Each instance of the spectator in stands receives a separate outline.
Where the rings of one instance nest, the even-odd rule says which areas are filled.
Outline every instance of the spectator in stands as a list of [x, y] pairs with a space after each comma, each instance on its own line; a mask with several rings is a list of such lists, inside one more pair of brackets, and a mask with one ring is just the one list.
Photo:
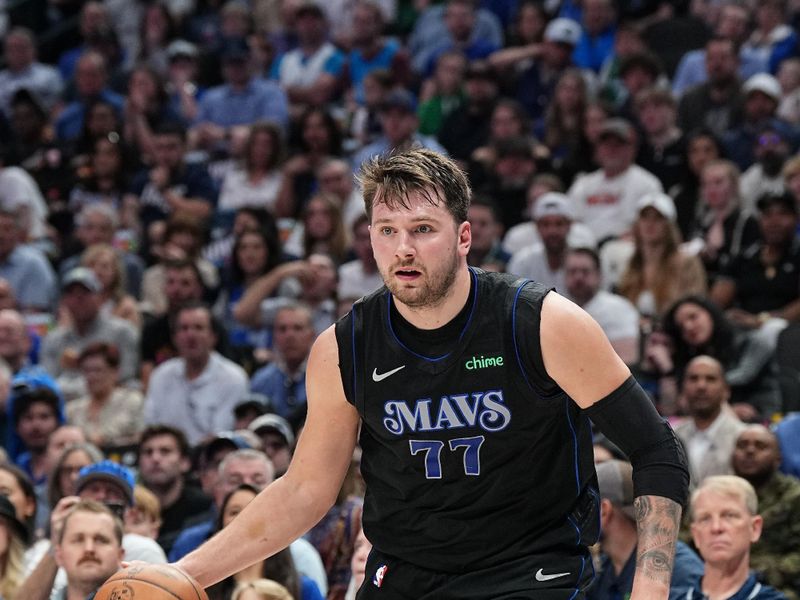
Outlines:
[[294, 449], [295, 437], [290, 424], [282, 416], [270, 413], [262, 415], [250, 423], [248, 429], [257, 435], [261, 443], [262, 450], [270, 460], [273, 466], [276, 479], [285, 474], [289, 467]]
[[796, 543], [800, 523], [792, 517], [800, 511], [800, 480], [777, 472], [782, 458], [775, 434], [761, 424], [753, 424], [744, 429], [737, 438], [732, 460], [734, 473], [746, 480], [754, 487], [758, 498], [759, 512], [763, 519], [762, 537], [751, 547], [751, 565], [754, 570], [763, 574], [766, 582], [782, 591], [789, 600], [797, 600], [800, 587], [800, 551]]
[[303, 212], [301, 223], [297, 224], [284, 245], [284, 251], [289, 255], [307, 258], [312, 254], [324, 254], [331, 257], [337, 264], [344, 259], [347, 248], [347, 235], [342, 218], [340, 204], [338, 197], [320, 193], [314, 195], [309, 201]]
[[29, 384], [25, 387], [18, 385], [14, 392], [13, 404], [10, 405], [14, 434], [21, 444], [16, 455], [12, 455], [16, 465], [22, 469], [35, 485], [43, 484], [46, 480], [48, 467], [46, 450], [49, 436], [64, 422], [62, 401], [56, 392], [43, 385], [36, 386]]
[[282, 180], [280, 170], [285, 152], [282, 132], [276, 124], [268, 122], [259, 122], [250, 126], [247, 140], [241, 164], [228, 172], [223, 179], [217, 210], [222, 211], [232, 211], [245, 206], [262, 207], [273, 212]]
[[681, 390], [687, 404], [690, 420], [675, 426], [675, 432], [686, 448], [692, 486], [696, 488], [710, 475], [732, 474], [731, 459], [736, 439], [745, 426], [736, 416], [729, 406], [730, 390], [725, 378], [723, 367], [719, 361], [709, 356], [702, 355], [694, 358], [689, 362], [683, 375]]
[[568, 18], [557, 18], [550, 22], [544, 32], [544, 41], [541, 46], [540, 54], [532, 64], [520, 74], [517, 86], [516, 98], [525, 106], [534, 120], [541, 118], [545, 115], [553, 97], [556, 84], [563, 71], [573, 65], [572, 58], [573, 51], [581, 39], [582, 32], [580, 24]]
[[755, 161], [742, 175], [740, 183], [740, 191], [743, 205], [748, 211], [753, 212], [757, 201], [761, 196], [769, 194], [781, 194], [787, 189], [783, 174], [783, 167], [791, 156], [791, 142], [783, 129], [767, 126], [759, 131], [753, 142], [753, 157]]
[[[152, 66], [141, 64], [133, 69], [128, 78], [127, 87], [127, 93], [123, 116], [123, 131], [125, 140], [142, 154], [145, 160], [151, 160], [155, 153], [153, 127], [163, 122], [180, 122], [180, 115], [174, 111], [169, 103], [165, 85], [161, 74]], [[156, 11], [163, 13], [166, 9], [161, 5], [155, 5]], [[146, 15], [151, 12], [154, 8], [148, 7]]]
[[774, 589], [758, 582], [754, 573], [750, 571], [750, 546], [759, 539], [763, 526], [763, 519], [758, 513], [758, 501], [752, 486], [744, 480], [735, 476], [719, 476], [707, 479], [693, 494], [690, 501], [691, 531], [694, 542], [704, 560], [704, 573], [702, 579], [684, 596], [689, 600], [699, 600], [710, 597], [748, 597], [754, 600], [778, 600], [786, 598]]
[[697, 257], [683, 251], [680, 246], [680, 237], [675, 223], [676, 213], [672, 199], [664, 193], [654, 193], [643, 196], [638, 202], [638, 216], [633, 226], [634, 251], [619, 281], [619, 293], [634, 304], [643, 318], [658, 319], [677, 298], [688, 293], [704, 294], [706, 290], [706, 275], [701, 262]]
[[27, 312], [48, 312], [54, 307], [56, 292], [56, 278], [50, 265], [42, 253], [34, 247], [20, 242], [27, 232], [23, 229], [26, 219], [15, 210], [0, 206], [0, 277], [8, 281], [13, 289], [20, 310]]
[[[164, 75], [167, 69], [168, 55], [168, 45], [178, 34], [178, 24], [173, 16], [167, 3], [157, 2], [144, 7], [141, 17], [140, 38], [140, 46], [138, 54], [135, 58], [135, 62], [139, 65], [144, 66], [160, 76]], [[138, 67], [133, 67], [135, 72]]]
[[79, 23], [78, 22], [79, 33], [82, 43], [78, 46], [62, 53], [57, 62], [59, 70], [64, 81], [70, 81], [77, 70], [76, 65], [85, 54], [93, 49], [93, 44], [105, 33], [111, 30], [111, 22], [109, 12], [104, 4], [96, 0], [92, 0], [83, 4], [80, 10]]
[[7, 496], [0, 494], [0, 526], [4, 540], [3, 546], [0, 550], [1, 565], [0, 572], [0, 595], [5, 598], [17, 598], [17, 592], [23, 581], [24, 576], [23, 569], [23, 563], [26, 541], [28, 537], [27, 527], [17, 517], [13, 506]]
[[782, 96], [781, 86], [776, 78], [766, 73], [759, 73], [749, 78], [741, 88], [744, 95], [742, 119], [741, 123], [725, 132], [723, 139], [728, 157], [743, 171], [750, 167], [756, 158], [754, 150], [757, 146], [758, 138], [767, 127], [778, 132], [794, 147], [797, 141], [790, 125], [776, 117], [776, 111]]
[[327, 110], [318, 107], [308, 109], [299, 119], [297, 125], [297, 139], [292, 157], [283, 164], [283, 179], [275, 209], [276, 217], [297, 218], [307, 202], [318, 186], [317, 169], [329, 159], [342, 156], [342, 134], [338, 124]]
[[680, 379], [691, 358], [701, 355], [707, 355], [719, 360], [725, 371], [725, 378], [731, 392], [731, 401], [741, 418], [752, 418], [754, 412], [766, 418], [780, 411], [781, 402], [775, 365], [773, 361], [774, 347], [762, 336], [753, 331], [744, 331], [734, 326], [716, 305], [704, 297], [690, 295], [682, 298], [673, 305], [663, 319], [664, 330], [671, 338], [673, 345], [672, 355], [663, 358], [661, 368], [664, 373], [674, 373]]
[[441, 54], [437, 60], [436, 67], [432, 76], [423, 82], [420, 92], [420, 101], [418, 112], [420, 123], [419, 130], [421, 134], [437, 136], [440, 132], [444, 121], [454, 111], [461, 107], [465, 100], [465, 94], [463, 89], [464, 77], [467, 70], [468, 62], [462, 53], [454, 51]]
[[69, 209], [76, 215], [88, 206], [95, 204], [102, 204], [121, 212], [123, 208], [123, 194], [127, 191], [130, 165], [128, 152], [122, 143], [117, 132], [112, 133], [95, 138], [89, 155], [87, 164], [77, 171], [77, 181], [69, 196]]
[[565, 275], [564, 266], [568, 248], [567, 239], [574, 216], [572, 205], [565, 195], [557, 193], [550, 193], [544, 195], [537, 200], [533, 210], [533, 219], [536, 224], [541, 242], [526, 247], [514, 254], [508, 264], [507, 270], [510, 273], [537, 281], [547, 286], [552, 286], [558, 289], [565, 289]]
[[782, 93], [782, 97], [778, 108], [776, 112], [776, 116], [786, 122], [796, 127], [800, 122], [800, 58], [794, 57], [782, 61], [776, 76], [781, 85]]
[[143, 275], [142, 290], [142, 311], [151, 315], [162, 315], [172, 307], [168, 294], [166, 277], [167, 265], [172, 262], [189, 262], [195, 265], [201, 278], [200, 283], [210, 299], [214, 297], [219, 283], [219, 277], [217, 269], [213, 264], [200, 256], [204, 237], [204, 228], [195, 218], [188, 215], [176, 215], [167, 222], [159, 245], [150, 249], [161, 261], [148, 268]]
[[345, 55], [328, 40], [328, 22], [322, 7], [312, 2], [303, 2], [295, 12], [295, 30], [297, 37], [297, 47], [276, 58], [272, 66], [273, 77], [278, 81], [288, 97], [291, 111], [296, 117], [309, 106], [321, 106], [331, 101], [338, 89], [342, 79]]
[[[5, 161], [9, 164], [22, 165], [34, 174], [39, 171], [52, 165], [44, 164], [44, 151], [58, 147], [51, 138], [49, 128], [49, 115], [46, 108], [37, 94], [22, 86], [10, 97], [8, 112], [9, 139], [6, 144], [6, 156]], [[60, 160], [58, 164], [61, 172], [67, 171], [66, 165]]]
[[687, 168], [686, 161], [685, 137], [676, 123], [677, 115], [676, 104], [669, 91], [656, 87], [642, 89], [635, 97], [634, 103], [636, 118], [641, 125], [643, 132], [642, 142], [636, 162], [659, 179], [664, 189], [668, 191], [684, 179]]
[[612, 0], [582, 0], [582, 21], [583, 31], [574, 52], [573, 56], [576, 66], [598, 73], [605, 62], [613, 51], [617, 15], [615, 5]]
[[205, 88], [199, 85], [199, 52], [197, 46], [183, 39], [173, 41], [167, 48], [168, 63], [166, 78], [170, 105], [183, 123], [194, 123], [198, 113], [198, 99], [205, 92]]
[[233, 425], [233, 408], [238, 399], [244, 395], [247, 389], [247, 375], [241, 367], [214, 351], [216, 339], [210, 310], [201, 303], [186, 304], [177, 309], [172, 331], [174, 343], [179, 356], [168, 360], [155, 368], [150, 379], [144, 410], [144, 420], [146, 424], [166, 424], [181, 428], [193, 446], [206, 436], [215, 432], [230, 429]]
[[[86, 441], [69, 444], [59, 453], [50, 470], [47, 485], [47, 502], [46, 519], [40, 528], [43, 533], [49, 526], [51, 512], [62, 498], [74, 495], [80, 471], [85, 467], [103, 460], [103, 456], [99, 449]], [[51, 436], [51, 441], [63, 430], [78, 429], [70, 425], [60, 427]], [[37, 509], [37, 520], [41, 520], [38, 513], [42, 512]], [[53, 446], [51, 442], [47, 447]]]
[[26, 549], [33, 538], [37, 504], [34, 487], [29, 477], [20, 469], [12, 464], [0, 463], [0, 493], [8, 498], [14, 507], [15, 514], [18, 520], [25, 524], [27, 533], [25, 545]]
[[246, 40], [242, 38], [233, 38], [226, 41], [221, 51], [222, 69], [224, 84], [209, 89], [200, 100], [196, 123], [192, 130], [192, 146], [211, 149], [224, 143], [226, 133], [232, 126], [252, 123], [264, 120], [271, 120], [286, 128], [289, 120], [289, 110], [286, 95], [276, 82], [268, 81], [258, 77], [252, 72], [250, 50]]
[[[601, 565], [599, 572], [587, 595], [587, 600], [605, 600], [616, 597], [622, 598], [629, 597], [633, 584], [633, 578], [638, 555], [638, 536], [636, 528], [632, 471], [630, 463], [621, 460], [611, 459], [596, 465], [600, 497]], [[684, 590], [703, 576], [703, 562], [683, 541], [677, 541], [670, 585], [670, 598], [680, 598], [677, 593], [673, 594], [673, 590]]]
[[[738, 72], [739, 78], [743, 81], [755, 74], [766, 70], [767, 65], [761, 56], [751, 48], [743, 45], [749, 34], [749, 28], [751, 17], [751, 10], [749, 6], [734, 0], [726, 0], [719, 9], [714, 33], [716, 37], [731, 40], [735, 48], [739, 48], [739, 63]], [[676, 97], [682, 96], [686, 91], [695, 86], [705, 83], [708, 78], [708, 72], [706, 66], [706, 48], [689, 51], [683, 55], [677, 68], [672, 83], [672, 90]]]
[[126, 511], [124, 522], [124, 530], [126, 534], [134, 533], [153, 540], [157, 539], [159, 530], [161, 525], [161, 513], [160, 504], [157, 497], [145, 487], [138, 484], [134, 486], [134, 505]]
[[72, 507], [65, 517], [55, 550], [56, 560], [66, 573], [67, 583], [63, 596], [69, 600], [83, 598], [93, 595], [103, 582], [120, 569], [124, 551], [122, 547], [122, 524], [112, 512], [101, 504], [91, 501], [82, 501]]
[[138, 371], [138, 332], [127, 322], [102, 312], [102, 287], [93, 271], [85, 267], [77, 267], [66, 274], [62, 281], [62, 303], [70, 318], [70, 323], [58, 327], [46, 335], [42, 343], [41, 358], [42, 365], [50, 375], [71, 383], [73, 393], [82, 389], [77, 368], [77, 359], [81, 351], [91, 342], [102, 341], [115, 345], [120, 352], [120, 380], [125, 382], [135, 378]]
[[503, 248], [501, 243], [503, 228], [498, 208], [491, 199], [482, 196], [472, 197], [468, 213], [468, 220], [471, 226], [472, 241], [467, 258], [468, 264], [485, 270], [504, 272], [511, 257]]
[[132, 196], [128, 201], [137, 202], [140, 209], [141, 228], [146, 232], [153, 222], [165, 220], [175, 213], [184, 213], [202, 221], [206, 219], [212, 214], [216, 200], [216, 192], [209, 174], [203, 165], [184, 162], [184, 155], [186, 147], [186, 133], [183, 127], [177, 124], [166, 123], [157, 127], [154, 133], [154, 161], [151, 167], [140, 171], [134, 179], [129, 191]]
[[355, 184], [355, 179], [351, 168], [347, 161], [340, 159], [329, 159], [321, 164], [317, 170], [317, 180], [319, 184], [319, 192], [337, 198], [340, 206], [344, 226], [346, 230], [351, 229], [356, 220], [365, 214], [364, 204], [361, 192]]
[[673, 198], [677, 213], [677, 223], [683, 240], [688, 241], [692, 239], [692, 230], [700, 202], [700, 179], [702, 171], [709, 162], [720, 159], [723, 152], [721, 142], [708, 130], [701, 129], [689, 134], [686, 138], [684, 146], [685, 156], [683, 160], [684, 167], [681, 179], [668, 192]]
[[135, 299], [130, 295], [126, 293], [124, 273], [124, 268], [121, 257], [112, 246], [103, 244], [89, 246], [83, 253], [81, 259], [81, 266], [91, 269], [97, 278], [101, 286], [101, 312], [125, 320], [138, 330], [140, 328], [142, 319]]
[[139, 465], [141, 483], [158, 497], [162, 510], [162, 524], [157, 541], [167, 554], [180, 532], [194, 519], [207, 512], [211, 505], [211, 500], [200, 490], [186, 483], [184, 478], [190, 467], [189, 456], [190, 447], [182, 430], [164, 425], [153, 425], [146, 428], [142, 435], [139, 447]]
[[571, 68], [564, 71], [556, 84], [552, 100], [543, 117], [535, 126], [537, 136], [548, 148], [552, 165], [556, 172], [567, 173], [570, 179], [579, 154], [587, 150], [582, 132], [589, 94], [586, 82], [581, 71]]
[[409, 84], [410, 74], [410, 67], [408, 54], [397, 39], [382, 37], [386, 21], [382, 7], [373, 0], [361, 0], [354, 3], [352, 10], [352, 18], [348, 33], [351, 37], [352, 44], [347, 57], [347, 74], [354, 100], [361, 105], [365, 102], [364, 77], [377, 69], [384, 69], [389, 72], [391, 80], [397, 84], [404, 85]]
[[741, 206], [739, 190], [739, 169], [730, 161], [717, 159], [707, 163], [700, 172], [700, 201], [689, 239], [703, 261], [709, 280], [713, 284], [721, 270], [726, 268], [734, 258], [759, 238], [758, 224], [755, 218]]
[[14, 309], [1, 309], [0, 314], [0, 357], [9, 367], [13, 375], [29, 369], [39, 369], [31, 364], [30, 357], [32, 339], [28, 331], [23, 315]]
[[744, 46], [761, 58], [766, 65], [765, 70], [775, 72], [780, 57], [785, 57], [789, 49], [794, 48], [797, 40], [797, 36], [793, 28], [789, 23], [791, 19], [787, 11], [787, 2], [783, 0], [765, 0], [756, 5], [754, 13], [755, 27]]
[[[68, 141], [78, 138], [84, 126], [84, 118], [90, 105], [98, 100], [112, 105], [118, 118], [121, 114], [124, 102], [122, 97], [108, 88], [108, 67], [106, 59], [98, 52], [94, 50], [88, 50], [78, 59], [75, 69], [75, 81], [76, 99], [67, 105], [59, 115], [55, 123], [56, 136], [61, 140]], [[86, 6], [99, 3], [89, 1]]]
[[[93, 202], [83, 207], [75, 216], [76, 226], [75, 237], [79, 244], [78, 252], [62, 260], [60, 267], [60, 273], [62, 277], [71, 270], [80, 265], [81, 254], [85, 249], [95, 245], [108, 245], [116, 248], [124, 264], [125, 272], [124, 278], [127, 292], [135, 298], [140, 296], [145, 267], [143, 259], [129, 249], [119, 248], [119, 244], [115, 244], [115, 238], [118, 228], [121, 224], [118, 211], [104, 202]], [[137, 210], [132, 214], [125, 215], [129, 218], [128, 225], [134, 225]]]
[[[498, 96], [498, 84], [492, 69], [484, 60], [468, 65], [464, 80], [465, 99], [461, 107], [452, 111], [450, 115], [443, 121], [438, 137], [440, 143], [454, 159], [465, 162], [470, 159], [475, 151], [488, 142], [495, 128], [490, 125], [494, 117], [493, 113]], [[522, 135], [521, 131], [515, 135]]]
[[587, 248], [573, 248], [567, 251], [565, 262], [565, 288], [560, 291], [589, 313], [599, 324], [608, 338], [613, 348], [626, 364], [633, 365], [638, 361], [640, 340], [639, 314], [634, 305], [623, 297], [601, 289], [601, 281], [600, 258], [594, 250]]
[[738, 77], [739, 62], [736, 43], [728, 38], [715, 37], [708, 41], [705, 47], [707, 80], [687, 90], [681, 98], [678, 107], [678, 124], [684, 132], [703, 127], [709, 128], [715, 135], [721, 137], [730, 129], [737, 127], [741, 121], [743, 99], [740, 81]]
[[[369, 221], [366, 215], [360, 215], [352, 226], [351, 247], [355, 259], [341, 265], [338, 269], [338, 281], [337, 296], [340, 302], [347, 305], [349, 311], [349, 304], [361, 297], [369, 294], [383, 286], [383, 281], [377, 268], [371, 246]], [[473, 248], [475, 244], [475, 234], [473, 229]], [[471, 206], [475, 206], [474, 198]]]
[[579, 176], [567, 193], [577, 212], [576, 217], [589, 227], [600, 242], [629, 232], [637, 217], [638, 210], [637, 203], [640, 198], [651, 192], [662, 192], [662, 187], [657, 178], [634, 163], [637, 149], [637, 135], [629, 122], [616, 118], [606, 120], [599, 130], [596, 145], [596, 159], [600, 166], [597, 171]]
[[419, 134], [417, 130], [419, 122], [416, 113], [416, 101], [411, 93], [403, 89], [398, 89], [388, 95], [381, 109], [380, 117], [383, 134], [377, 141], [364, 147], [353, 156], [352, 162], [355, 170], [373, 156], [404, 150], [417, 145], [442, 153], [446, 153], [445, 149], [435, 140]]
[[293, 304], [277, 310], [274, 321], [273, 335], [276, 358], [272, 363], [262, 368], [253, 375], [250, 386], [252, 391], [264, 394], [270, 398], [273, 411], [288, 420], [297, 431], [304, 420], [307, 408], [306, 404], [305, 375], [307, 358], [316, 335], [310, 310], [303, 305]]
[[775, 335], [787, 323], [800, 319], [800, 241], [797, 236], [798, 208], [791, 194], [784, 193], [779, 195], [764, 195], [758, 201], [759, 223], [762, 239], [744, 248], [741, 253], [728, 263], [711, 289], [710, 298], [720, 307], [728, 310], [727, 314], [736, 325], [748, 329], [758, 329], [766, 324], [775, 329]]
[[85, 346], [78, 359], [78, 365], [86, 382], [87, 396], [73, 400], [67, 406], [67, 418], [68, 422], [81, 428], [85, 433], [89, 441], [99, 447], [112, 446], [122, 446], [135, 443], [144, 427], [142, 414], [143, 408], [142, 394], [137, 390], [119, 386], [119, 354], [116, 348], [104, 342], [99, 342]]
[[0, 113], [4, 113], [7, 117], [11, 117], [11, 100], [18, 90], [26, 89], [41, 102], [46, 110], [53, 109], [61, 94], [63, 87], [63, 82], [59, 73], [55, 68], [37, 61], [36, 50], [36, 40], [32, 32], [22, 27], [14, 27], [5, 35], [4, 46], [4, 58], [6, 68], [0, 71]]
[[433, 50], [428, 58], [421, 73], [428, 76], [432, 73], [437, 59], [440, 54], [452, 50], [459, 50], [471, 61], [485, 59], [501, 47], [488, 38], [477, 36], [477, 12], [475, 4], [470, 0], [448, 0], [445, 4], [444, 19], [447, 35]]
[[530, 135], [531, 127], [524, 108], [516, 100], [508, 99], [500, 99], [494, 103], [489, 116], [489, 124], [488, 135], [485, 139], [484, 144], [474, 150], [469, 157], [470, 163], [467, 167], [471, 181], [479, 182], [482, 176], [481, 170], [492, 170], [498, 160], [497, 147], [504, 142], [520, 138], [528, 140], [531, 153], [536, 158], [544, 160], [549, 154], [548, 150]]

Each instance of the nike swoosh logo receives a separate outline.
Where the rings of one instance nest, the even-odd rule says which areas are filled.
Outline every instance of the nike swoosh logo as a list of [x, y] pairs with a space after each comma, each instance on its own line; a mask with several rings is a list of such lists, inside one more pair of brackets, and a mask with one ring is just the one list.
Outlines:
[[376, 368], [373, 369], [372, 378], [374, 382], [379, 382], [385, 379], [403, 369], [407, 365], [402, 365], [394, 369], [381, 374], [378, 373]]
[[535, 579], [540, 582], [550, 581], [551, 580], [570, 575], [570, 572], [547, 574], [543, 574], [543, 569], [539, 569], [535, 574]]

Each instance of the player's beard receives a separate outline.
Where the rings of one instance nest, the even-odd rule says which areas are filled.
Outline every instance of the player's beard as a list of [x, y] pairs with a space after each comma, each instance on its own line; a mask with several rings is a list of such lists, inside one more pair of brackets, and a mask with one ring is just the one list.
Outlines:
[[[382, 273], [383, 278], [392, 295], [400, 302], [411, 308], [434, 307], [440, 305], [451, 292], [459, 267], [459, 256], [455, 252], [446, 254], [451, 257], [447, 262], [440, 265], [434, 272], [414, 264], [393, 266], [389, 273]], [[406, 287], [403, 282], [396, 279], [393, 274], [395, 269], [405, 267], [419, 271], [421, 275], [413, 288]]]

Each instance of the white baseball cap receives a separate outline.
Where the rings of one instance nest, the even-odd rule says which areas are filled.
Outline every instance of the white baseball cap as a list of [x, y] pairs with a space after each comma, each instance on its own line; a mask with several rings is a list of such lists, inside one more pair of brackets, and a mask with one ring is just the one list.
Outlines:
[[645, 208], [652, 207], [664, 217], [671, 222], [676, 222], [677, 214], [673, 199], [666, 194], [658, 192], [653, 192], [646, 195], [639, 199], [637, 204], [638, 212], [641, 213]]
[[533, 211], [533, 220], [536, 221], [547, 216], [561, 216], [574, 221], [574, 212], [571, 201], [566, 195], [556, 192], [547, 192], [538, 198], [535, 203]]
[[582, 29], [580, 24], [572, 19], [564, 18], [556, 18], [549, 23], [546, 28], [544, 34], [545, 41], [561, 43], [567, 44], [573, 46], [577, 46], [582, 33]]
[[778, 80], [772, 75], [765, 73], [759, 73], [750, 77], [744, 84], [742, 89], [745, 95], [755, 91], [760, 92], [768, 96], [777, 102], [781, 101], [782, 93], [781, 85]]

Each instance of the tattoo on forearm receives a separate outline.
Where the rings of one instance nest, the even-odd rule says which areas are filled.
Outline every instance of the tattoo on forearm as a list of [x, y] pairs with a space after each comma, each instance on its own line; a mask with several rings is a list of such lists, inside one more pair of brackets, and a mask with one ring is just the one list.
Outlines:
[[681, 512], [681, 507], [673, 501], [666, 498], [655, 496], [642, 496], [635, 499], [634, 503], [636, 515], [638, 534], [637, 557], [637, 571], [647, 578], [665, 585], [669, 587], [673, 566], [676, 540], [680, 522]]

